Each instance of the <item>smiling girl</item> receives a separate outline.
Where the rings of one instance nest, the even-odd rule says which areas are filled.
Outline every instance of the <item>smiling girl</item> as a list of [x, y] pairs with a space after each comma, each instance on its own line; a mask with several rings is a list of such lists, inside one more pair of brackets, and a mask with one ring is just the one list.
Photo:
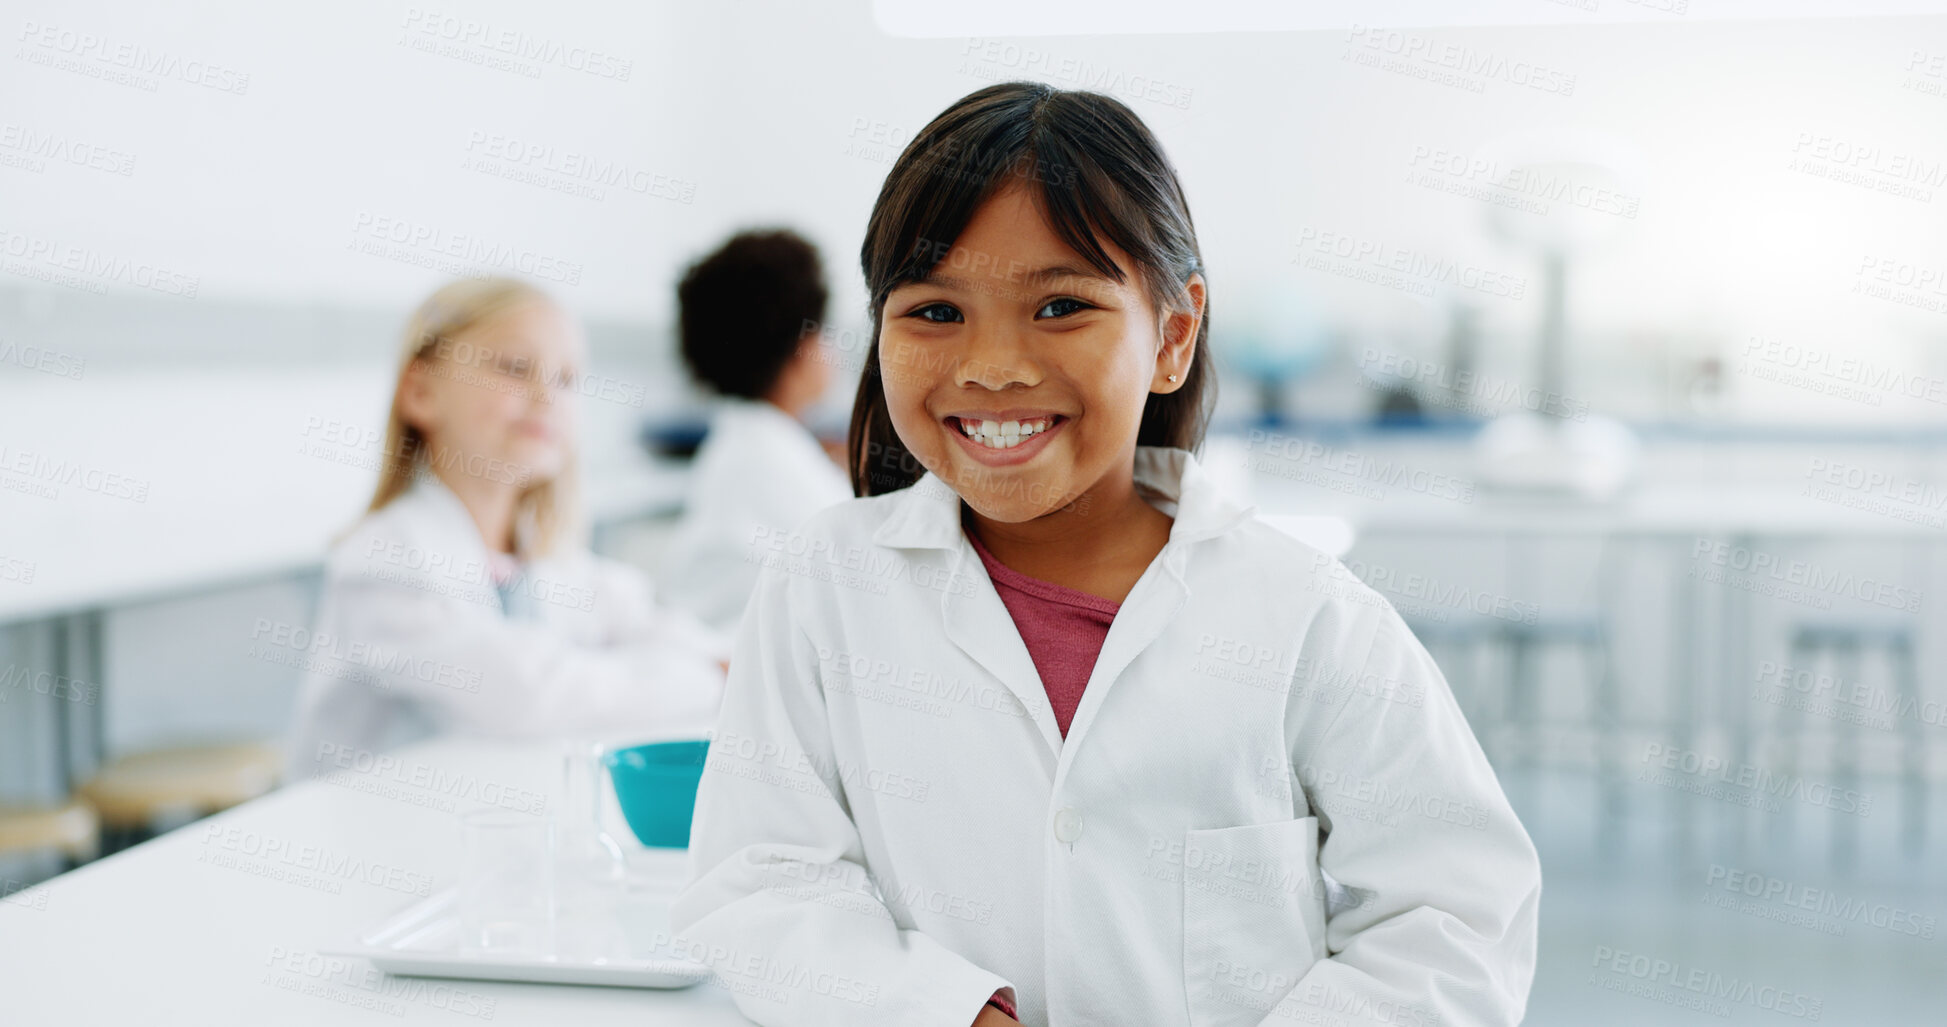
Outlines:
[[1433, 662], [1384, 599], [1220, 491], [1196, 458], [1212, 400], [1208, 286], [1182, 187], [1152, 134], [1122, 103], [1098, 94], [1013, 82], [975, 91], [933, 120], [896, 162], [873, 209], [862, 254], [875, 330], [850, 437], [855, 499], [821, 513], [773, 553], [743, 621], [691, 839], [697, 878], [674, 907], [674, 927], [713, 964], [746, 1015], [763, 1024], [1257, 1024], [1261, 1023], [1516, 1024], [1533, 975], [1540, 880], [1536, 856]]

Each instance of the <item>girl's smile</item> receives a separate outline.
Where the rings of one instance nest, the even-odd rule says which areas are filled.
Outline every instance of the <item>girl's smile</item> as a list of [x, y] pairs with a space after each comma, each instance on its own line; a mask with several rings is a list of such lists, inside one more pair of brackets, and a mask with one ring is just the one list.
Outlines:
[[1025, 463], [1044, 450], [1070, 420], [1062, 415], [1043, 411], [1009, 411], [990, 413], [969, 413], [948, 415], [944, 420], [947, 431], [961, 442], [974, 459], [990, 466], [1009, 466]]

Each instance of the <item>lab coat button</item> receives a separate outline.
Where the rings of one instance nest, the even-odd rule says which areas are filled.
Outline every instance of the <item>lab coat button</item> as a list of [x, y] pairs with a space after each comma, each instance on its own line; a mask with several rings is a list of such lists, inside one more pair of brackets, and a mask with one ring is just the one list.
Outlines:
[[1072, 843], [1080, 838], [1082, 831], [1082, 820], [1079, 811], [1072, 808], [1063, 808], [1054, 816], [1054, 833], [1056, 838], [1063, 843]]

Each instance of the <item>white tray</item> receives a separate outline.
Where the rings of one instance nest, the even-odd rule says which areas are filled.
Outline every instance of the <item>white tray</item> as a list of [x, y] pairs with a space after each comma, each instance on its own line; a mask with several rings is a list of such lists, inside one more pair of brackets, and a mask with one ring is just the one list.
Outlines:
[[357, 946], [325, 954], [364, 958], [386, 973], [411, 976], [669, 989], [689, 987], [710, 977], [708, 967], [679, 956], [669, 943], [669, 894], [615, 894], [595, 902], [582, 902], [579, 915], [563, 915], [557, 928], [555, 953], [547, 956], [464, 951], [459, 948], [460, 928], [456, 907], [457, 889], [449, 889], [409, 906], [361, 938]]

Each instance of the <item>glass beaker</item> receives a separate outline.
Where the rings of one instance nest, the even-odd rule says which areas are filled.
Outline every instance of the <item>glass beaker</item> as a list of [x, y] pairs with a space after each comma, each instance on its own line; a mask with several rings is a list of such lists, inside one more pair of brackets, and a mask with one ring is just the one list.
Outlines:
[[469, 811], [460, 816], [465, 846], [457, 897], [463, 951], [546, 957], [553, 954], [556, 946], [556, 827], [553, 816], [495, 808]]

